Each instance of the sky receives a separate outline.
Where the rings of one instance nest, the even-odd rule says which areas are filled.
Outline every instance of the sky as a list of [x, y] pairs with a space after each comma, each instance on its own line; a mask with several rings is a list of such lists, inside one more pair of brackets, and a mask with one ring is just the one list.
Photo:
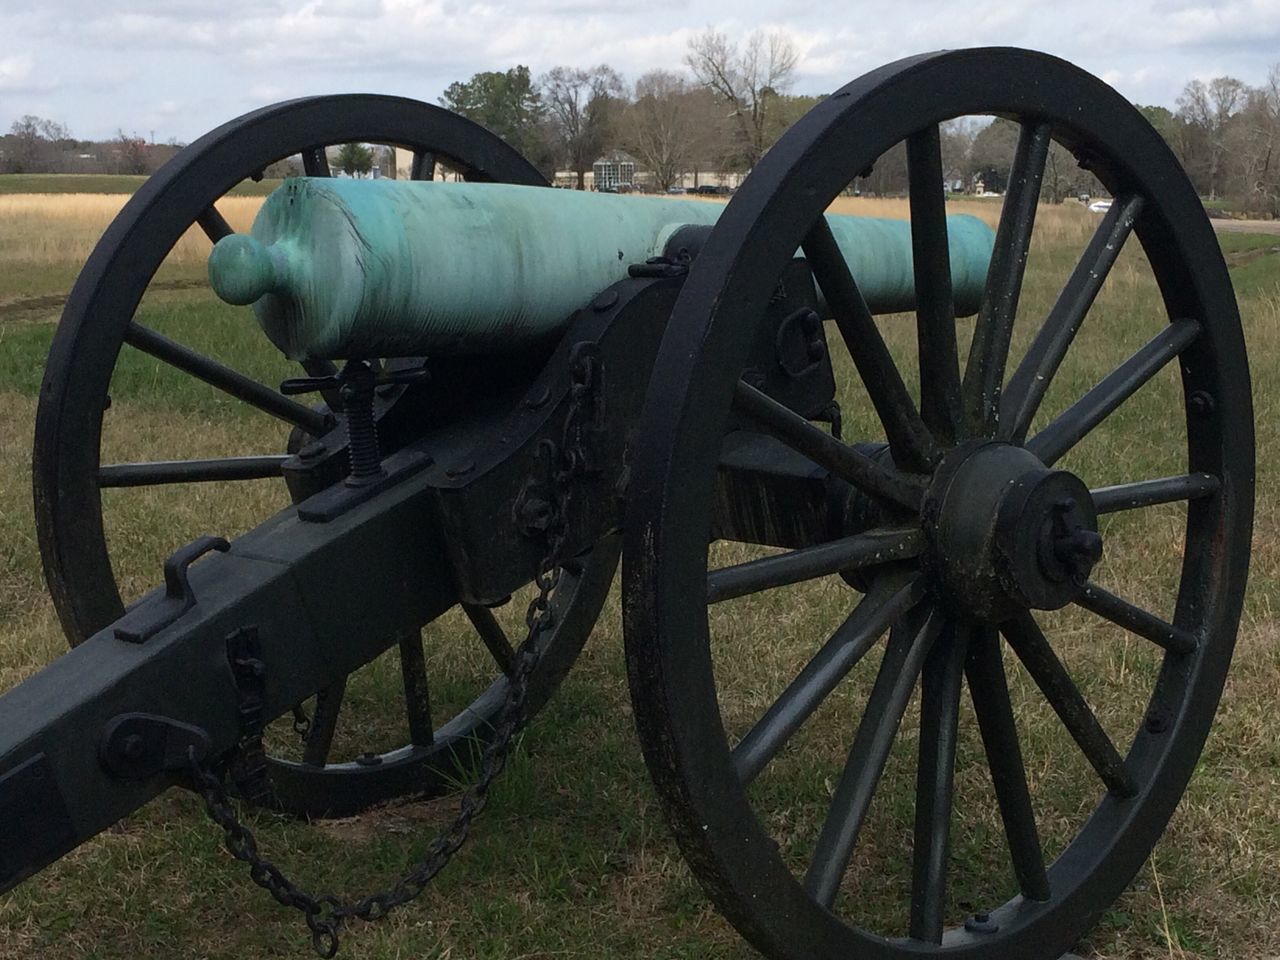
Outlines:
[[1280, 0], [1057, 0], [1048, 3], [1029, 0], [910, 0], [770, 3], [759, 0], [679, 4], [533, 0], [523, 3], [438, 0], [0, 0], [0, 131], [26, 113], [62, 122], [80, 139], [108, 139], [121, 131], [161, 142], [187, 142], [243, 112], [278, 100], [317, 93], [386, 92], [436, 102], [446, 86], [477, 72], [527, 64], [535, 76], [557, 65], [584, 67], [607, 62], [631, 81], [650, 68], [681, 70], [689, 39], [710, 26], [739, 41], [755, 29], [785, 31], [801, 54], [791, 93], [825, 94], [883, 63], [927, 50], [988, 45], [1023, 46], [1059, 55], [1104, 78], [1132, 101], [1173, 106], [1186, 81], [1229, 74], [1257, 86], [1280, 59]]

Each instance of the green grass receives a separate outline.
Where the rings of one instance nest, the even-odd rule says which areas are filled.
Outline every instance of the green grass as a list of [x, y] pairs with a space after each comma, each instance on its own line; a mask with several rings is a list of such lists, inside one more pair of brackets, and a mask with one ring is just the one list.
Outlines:
[[[735, 960], [753, 955], [693, 881], [662, 821], [631, 730], [616, 587], [584, 654], [558, 695], [530, 727], [466, 849], [416, 905], [347, 935], [342, 955], [351, 958], [649, 958]], [[1259, 453], [1258, 512], [1253, 570], [1235, 666], [1200, 768], [1156, 854], [1077, 951], [1101, 958], [1264, 957], [1280, 955], [1280, 786], [1280, 748], [1271, 714], [1280, 673], [1280, 531], [1274, 462], [1280, 419], [1280, 237], [1223, 236], [1252, 351]], [[0, 900], [0, 958], [291, 957], [308, 955], [301, 917], [277, 907], [224, 851], [194, 798], [174, 790]], [[27, 472], [41, 369], [59, 306], [0, 305], [0, 642], [0, 689], [6, 689], [59, 654], [63, 643], [40, 579]], [[104, 424], [104, 460], [278, 451], [287, 429], [136, 353], [123, 353]], [[732, 737], [741, 734], [844, 615], [853, 595], [838, 579], [832, 578], [714, 607], [712, 623], [724, 721]], [[250, 813], [267, 854], [309, 889], [360, 892], [380, 886], [423, 852], [453, 811], [448, 800], [392, 806], [349, 820], [311, 825]], [[278, 484], [262, 481], [227, 489], [205, 486], [110, 492], [104, 503], [117, 575], [128, 597], [155, 583], [165, 554], [197, 533], [243, 531], [287, 501]], [[877, 666], [870, 656], [751, 788], [784, 855], [803, 865]], [[891, 934], [902, 930], [908, 891], [918, 713], [910, 707], [839, 906], [851, 917]], [[1127, 743], [1159, 662], [1149, 646], [1069, 610], [1043, 619], [1058, 651], [1112, 736]], [[1166, 370], [1063, 462], [1093, 485], [1181, 471], [1180, 389], [1174, 370]], [[174, 266], [145, 302], [137, 319], [272, 384], [292, 371], [263, 339], [248, 314], [214, 302], [191, 264]], [[1165, 323], [1139, 249], [1121, 258], [1046, 404], [1040, 422], [1066, 406]], [[1098, 785], [1025, 674], [1010, 665], [1010, 679], [1042, 833], [1049, 851], [1061, 850], [1092, 808]], [[954, 920], [1013, 892], [1003, 842], [967, 700], [961, 718], [950, 915]], [[1181, 559], [1181, 506], [1106, 517], [1107, 553], [1097, 579], [1158, 611], [1169, 610]], [[346, 754], [401, 742], [397, 663], [386, 656], [355, 676], [336, 748]], [[453, 611], [424, 631], [438, 717], [466, 703], [490, 674], [488, 662], [461, 615]], [[1019, 316], [1043, 316], [1098, 218], [1070, 210], [1042, 214]], [[836, 346], [846, 438], [881, 435], [845, 353]], [[30, 296], [58, 298], [76, 263], [52, 261], [36, 270], [0, 260], [0, 290], [11, 289], [19, 272]], [[880, 324], [914, 391], [911, 318], [891, 317]], [[510, 634], [519, 636], [522, 596], [498, 611]], [[297, 750], [287, 722], [271, 730], [275, 750]], [[719, 545], [714, 556], [727, 563], [755, 554], [741, 546]], [[1024, 350], [1035, 325], [1021, 322], [1013, 351]], [[961, 320], [959, 341], [966, 344], [973, 320]]]
[[[0, 194], [121, 194], [130, 195], [137, 191], [148, 178], [143, 175], [105, 174], [0, 174]], [[244, 181], [231, 190], [233, 195], [254, 196], [265, 196], [281, 184], [281, 180], [264, 180], [260, 182]]]

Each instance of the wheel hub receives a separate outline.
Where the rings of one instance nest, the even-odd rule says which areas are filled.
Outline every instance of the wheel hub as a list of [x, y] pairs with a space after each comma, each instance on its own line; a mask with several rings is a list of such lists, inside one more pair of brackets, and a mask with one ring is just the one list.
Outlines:
[[1046, 467], [1035, 455], [1021, 447], [996, 441], [958, 446], [942, 461], [922, 509], [929, 546], [924, 559], [938, 587], [954, 604], [982, 620], [1000, 622], [1027, 608], [1054, 610], [1072, 601], [1081, 591], [1094, 565], [1101, 559], [1103, 544], [1097, 529], [1097, 515], [1089, 490], [1075, 474]]

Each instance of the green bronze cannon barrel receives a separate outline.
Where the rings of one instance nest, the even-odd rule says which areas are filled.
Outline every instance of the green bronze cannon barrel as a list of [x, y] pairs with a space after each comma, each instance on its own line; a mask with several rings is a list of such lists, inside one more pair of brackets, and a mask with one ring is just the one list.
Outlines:
[[[215, 246], [208, 265], [214, 292], [231, 304], [253, 304], [259, 322], [273, 343], [292, 359], [478, 354], [514, 350], [560, 331], [572, 313], [609, 285], [626, 277], [628, 267], [662, 253], [665, 243], [681, 225], [712, 225], [724, 208], [721, 204], [688, 200], [595, 194], [502, 184], [297, 178], [289, 180], [266, 200], [249, 234], [226, 237]], [[914, 294], [910, 226], [907, 222], [828, 214], [830, 226], [873, 313], [912, 309]], [[993, 244], [993, 231], [973, 216], [951, 216], [947, 225], [957, 314], [977, 312]]]

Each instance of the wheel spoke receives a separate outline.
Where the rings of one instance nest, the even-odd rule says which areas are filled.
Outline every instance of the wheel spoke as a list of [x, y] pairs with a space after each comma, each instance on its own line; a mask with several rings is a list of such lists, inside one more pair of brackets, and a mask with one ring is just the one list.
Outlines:
[[1177, 627], [1113, 594], [1090, 581], [1075, 602], [1080, 606], [1135, 634], [1148, 640], [1175, 654], [1193, 653], [1200, 643], [1194, 634]]
[[332, 176], [324, 145], [302, 151], [304, 171], [307, 177], [328, 177]]
[[1051, 895], [1014, 718], [997, 634], [993, 627], [974, 627], [970, 637], [966, 675], [1016, 879], [1023, 895], [1032, 900], [1047, 901]]
[[477, 633], [499, 667], [505, 674], [510, 674], [514, 666], [515, 651], [501, 626], [489, 608], [478, 604], [462, 603], [462, 607]]
[[233, 481], [281, 477], [281, 466], [289, 457], [278, 455], [274, 456], [255, 456], [179, 461], [163, 461], [111, 464], [100, 466], [98, 474], [100, 488], [136, 487], [189, 482]]
[[407, 720], [411, 743], [416, 746], [430, 746], [434, 741], [434, 729], [431, 714], [428, 678], [426, 673], [425, 656], [420, 632], [414, 631], [405, 634], [398, 641], [400, 662], [403, 682]]
[[860, 489], [914, 511], [918, 509], [923, 496], [923, 484], [917, 480], [897, 473], [835, 438], [790, 409], [757, 389], [740, 380], [736, 386], [733, 402], [734, 409], [798, 452]]
[[825, 217], [820, 217], [803, 244], [803, 250], [886, 433], [894, 461], [900, 468], [924, 473], [939, 456], [935, 442], [922, 420], [880, 333]]
[[707, 575], [707, 603], [715, 603], [848, 570], [853, 570], [916, 556], [923, 550], [923, 535], [917, 528], [872, 530], [826, 543], [715, 570]]
[[894, 626], [874, 685], [816, 846], [804, 883], [808, 893], [824, 906], [832, 905], [883, 771], [893, 741], [921, 670], [924, 659], [941, 626], [941, 617], [926, 607], [918, 607]]
[[435, 153], [424, 150], [414, 150], [410, 174], [410, 179], [417, 181], [429, 181], [434, 179], [435, 163]]
[[1026, 446], [1047, 465], [1052, 465], [1127, 399], [1134, 394], [1200, 335], [1200, 325], [1193, 320], [1184, 319], [1173, 322], [1030, 440]]
[[317, 692], [315, 709], [305, 744], [303, 762], [313, 766], [322, 766], [326, 764], [332, 746], [337, 720], [345, 693], [347, 679], [343, 679]]
[[1214, 495], [1220, 488], [1218, 477], [1205, 473], [1197, 473], [1136, 482], [1095, 489], [1091, 491], [1096, 513], [1102, 514], [1185, 500], [1197, 499]]
[[959, 368], [939, 132], [935, 124], [906, 140], [921, 392], [921, 418], [934, 436], [945, 442], [953, 441], [958, 437], [961, 408]]
[[1022, 125], [1009, 179], [1007, 191], [998, 226], [983, 299], [974, 331], [963, 387], [966, 424], [974, 436], [994, 435], [1001, 387], [1029, 249], [1041, 184], [1051, 140], [1049, 123]]
[[921, 718], [913, 848], [913, 875], [909, 934], [916, 939], [941, 944], [946, 901], [946, 885], [954, 785], [954, 766], [958, 727], [959, 703], [969, 629], [948, 623], [930, 650], [923, 667], [921, 682]]
[[220, 212], [211, 204], [197, 217], [197, 223], [208, 237], [215, 244], [227, 236], [231, 235], [235, 232]]
[[918, 577], [886, 576], [879, 578], [849, 616], [733, 750], [733, 762], [743, 784], [753, 781], [791, 737], [891, 625], [923, 597], [923, 589]]
[[1025, 613], [1001, 626], [1002, 631], [1023, 664], [1085, 756], [1111, 792], [1121, 797], [1131, 797], [1137, 793], [1137, 786], [1120, 755], [1030, 614]]
[[329, 420], [325, 415], [302, 405], [280, 394], [274, 390], [210, 358], [132, 321], [126, 331], [125, 341], [135, 348], [265, 412], [300, 428], [315, 436], [323, 435], [330, 427]]
[[1131, 194], [1116, 199], [1097, 230], [1023, 359], [1005, 389], [1001, 399], [998, 433], [1001, 438], [1022, 443], [1050, 384], [1130, 233], [1143, 206], [1143, 197]]

